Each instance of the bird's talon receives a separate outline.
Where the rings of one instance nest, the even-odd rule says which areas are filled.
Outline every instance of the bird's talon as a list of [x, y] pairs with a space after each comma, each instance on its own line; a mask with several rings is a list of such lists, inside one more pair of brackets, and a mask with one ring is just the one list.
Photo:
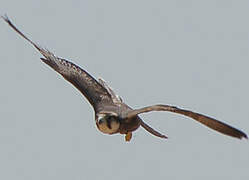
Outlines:
[[125, 136], [125, 141], [128, 142], [130, 141], [132, 137], [132, 133], [130, 132], [128, 132]]

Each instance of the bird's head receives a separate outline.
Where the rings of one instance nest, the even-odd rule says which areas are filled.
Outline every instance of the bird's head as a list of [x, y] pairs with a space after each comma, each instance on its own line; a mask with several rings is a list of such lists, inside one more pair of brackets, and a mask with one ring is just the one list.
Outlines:
[[113, 134], [118, 132], [120, 126], [120, 122], [117, 114], [112, 112], [103, 112], [96, 114], [96, 122], [98, 129], [102, 132], [106, 134]]

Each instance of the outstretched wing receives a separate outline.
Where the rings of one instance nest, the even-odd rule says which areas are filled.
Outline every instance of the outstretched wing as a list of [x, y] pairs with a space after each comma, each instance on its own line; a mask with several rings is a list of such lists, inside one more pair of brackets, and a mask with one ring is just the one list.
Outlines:
[[155, 105], [151, 106], [145, 107], [144, 108], [132, 110], [123, 115], [126, 118], [130, 118], [135, 116], [139, 114], [154, 111], [167, 111], [176, 113], [184, 115], [189, 117], [197, 121], [210, 128], [226, 135], [227, 135], [241, 139], [242, 137], [247, 138], [247, 135], [243, 132], [237, 129], [215, 119], [204, 115], [187, 110], [181, 109], [174, 106], [164, 105]]
[[95, 109], [97, 105], [101, 102], [105, 102], [110, 103], [112, 102], [110, 94], [107, 91], [104, 87], [100, 84], [88, 73], [76, 65], [64, 59], [57, 57], [52, 53], [48, 50], [44, 49], [32, 41], [28, 38], [19, 30], [18, 30], [8, 18], [7, 16], [1, 17], [20, 35], [28, 41], [45, 57], [40, 59], [60, 74], [67, 80], [75, 86], [88, 100], [94, 108]]

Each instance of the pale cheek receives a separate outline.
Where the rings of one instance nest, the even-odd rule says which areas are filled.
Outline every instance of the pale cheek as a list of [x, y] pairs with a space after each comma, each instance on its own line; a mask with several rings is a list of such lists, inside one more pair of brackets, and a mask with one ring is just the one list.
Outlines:
[[106, 126], [107, 125], [102, 124], [100, 125], [98, 125], [99, 130], [102, 132], [106, 134], [111, 134], [112, 132], [113, 131]]
[[100, 131], [106, 134], [111, 134], [116, 133], [119, 128], [119, 124], [117, 123], [112, 123], [111, 126], [112, 127], [110, 130], [106, 124], [102, 123], [103, 124], [98, 124], [98, 127]]

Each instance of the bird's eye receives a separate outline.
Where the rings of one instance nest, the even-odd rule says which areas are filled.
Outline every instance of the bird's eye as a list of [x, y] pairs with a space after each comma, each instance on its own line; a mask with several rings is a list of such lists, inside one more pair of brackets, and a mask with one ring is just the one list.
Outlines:
[[98, 117], [98, 124], [101, 124], [107, 121], [107, 120], [106, 116], [100, 116], [102, 117]]
[[98, 118], [98, 124], [102, 124], [104, 122], [104, 118], [100, 118], [99, 120]]

